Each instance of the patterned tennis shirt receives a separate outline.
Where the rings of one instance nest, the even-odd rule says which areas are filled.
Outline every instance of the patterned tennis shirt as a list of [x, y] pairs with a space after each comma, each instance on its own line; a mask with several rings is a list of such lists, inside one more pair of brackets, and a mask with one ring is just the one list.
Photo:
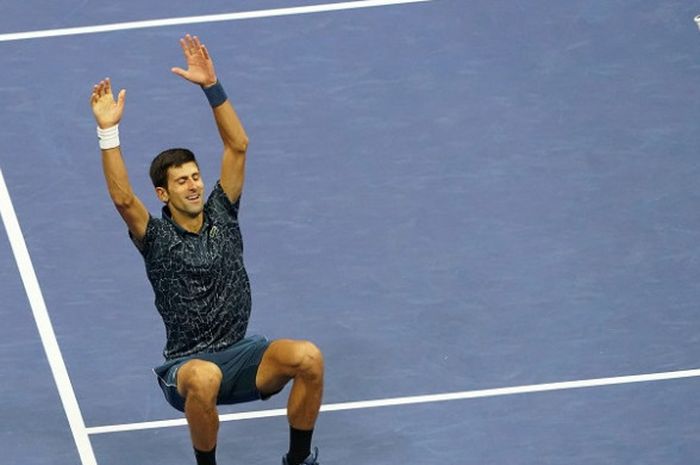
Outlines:
[[167, 340], [163, 355], [169, 360], [201, 352], [215, 352], [227, 348], [245, 336], [251, 310], [251, 297], [249, 280], [244, 267], [242, 239], [238, 222], [239, 198], [234, 204], [229, 201], [218, 182], [204, 205], [204, 219], [202, 228], [199, 233], [192, 233], [185, 230], [172, 220], [168, 207], [163, 207], [162, 219], [150, 217], [144, 238], [140, 241], [132, 239], [144, 258], [147, 275], [155, 294], [155, 304], [165, 324]]

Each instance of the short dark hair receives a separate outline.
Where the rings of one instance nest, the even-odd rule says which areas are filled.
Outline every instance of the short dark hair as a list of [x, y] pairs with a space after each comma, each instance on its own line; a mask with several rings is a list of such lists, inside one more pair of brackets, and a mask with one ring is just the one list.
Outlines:
[[178, 167], [189, 162], [193, 162], [198, 165], [193, 152], [185, 148], [173, 148], [164, 151], [157, 155], [152, 161], [149, 172], [154, 187], [158, 187], [167, 188], [167, 172], [170, 167]]

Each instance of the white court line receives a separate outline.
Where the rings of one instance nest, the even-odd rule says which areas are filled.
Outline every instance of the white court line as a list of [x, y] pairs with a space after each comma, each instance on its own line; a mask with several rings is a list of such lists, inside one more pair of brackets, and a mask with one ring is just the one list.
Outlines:
[[[372, 408], [460, 400], [521, 394], [595, 387], [678, 379], [696, 377], [700, 377], [700, 369], [688, 370], [582, 380], [479, 390], [439, 394], [373, 400], [322, 405], [321, 411], [326, 412]], [[186, 425], [186, 419], [177, 419], [93, 427], [87, 429], [88, 434], [100, 434], [180, 426]], [[220, 415], [221, 421], [232, 421], [263, 418], [286, 415], [286, 409], [267, 410]]]
[[[0, 212], [32, 311], [51, 370], [83, 465], [96, 465], [96, 461], [80, 409], [63, 360], [29, 253], [17, 219], [15, 211], [1, 170], [0, 171]], [[42, 421], [39, 417], [35, 421]]]
[[226, 21], [283, 16], [335, 11], [384, 6], [404, 4], [428, 2], [433, 0], [363, 0], [357, 1], [314, 5], [242, 12], [150, 20], [116, 23], [92, 26], [78, 27], [0, 34], [0, 42], [86, 34], [147, 28]]

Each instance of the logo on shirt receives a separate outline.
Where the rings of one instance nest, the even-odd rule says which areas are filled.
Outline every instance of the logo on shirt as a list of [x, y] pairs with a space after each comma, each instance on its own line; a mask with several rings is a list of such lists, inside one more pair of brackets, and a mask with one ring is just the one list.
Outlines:
[[217, 236], [218, 234], [218, 229], [216, 225], [215, 225], [211, 227], [209, 235], [211, 239]]

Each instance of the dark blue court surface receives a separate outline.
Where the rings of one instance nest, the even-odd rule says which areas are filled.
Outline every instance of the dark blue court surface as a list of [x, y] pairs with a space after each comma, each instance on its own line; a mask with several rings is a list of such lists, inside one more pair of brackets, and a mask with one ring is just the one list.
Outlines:
[[[164, 402], [150, 369], [160, 363], [164, 334], [140, 258], [106, 193], [89, 99], [92, 84], [109, 75], [115, 87], [128, 89], [121, 139], [133, 186], [153, 214], [160, 214], [146, 171], [152, 157], [165, 147], [187, 146], [197, 153], [208, 188], [216, 182], [221, 144], [202, 91], [169, 73], [183, 62], [177, 39], [188, 32], [202, 37], [251, 139], [240, 217], [254, 299], [250, 333], [314, 340], [326, 354], [326, 404], [700, 369], [700, 217], [699, 210], [700, 32], [692, 21], [700, 6], [678, 1], [434, 1], [319, 13], [0, 42], [3, 70], [0, 74], [0, 168], [10, 199], [23, 235], [0, 228], [0, 402], [2, 464], [81, 464], [74, 436], [87, 436], [98, 464], [194, 464], [186, 426], [137, 429], [145, 422], [182, 418]], [[700, 456], [700, 371], [681, 379], [321, 413], [315, 436], [322, 464], [640, 464], [689, 465]], [[210, 1], [202, 5], [160, 0], [93, 5], [82, 2], [3, 2], [0, 35], [7, 33], [317, 4], [311, 1]], [[284, 417], [222, 422], [218, 463], [278, 463], [288, 443]], [[46, 355], [10, 243], [25, 243], [61, 351]], [[64, 361], [86, 430], [71, 429], [50, 367], [51, 356]], [[287, 391], [269, 402], [221, 408], [221, 414], [284, 408]], [[92, 429], [124, 424], [126, 432], [98, 432]]]

